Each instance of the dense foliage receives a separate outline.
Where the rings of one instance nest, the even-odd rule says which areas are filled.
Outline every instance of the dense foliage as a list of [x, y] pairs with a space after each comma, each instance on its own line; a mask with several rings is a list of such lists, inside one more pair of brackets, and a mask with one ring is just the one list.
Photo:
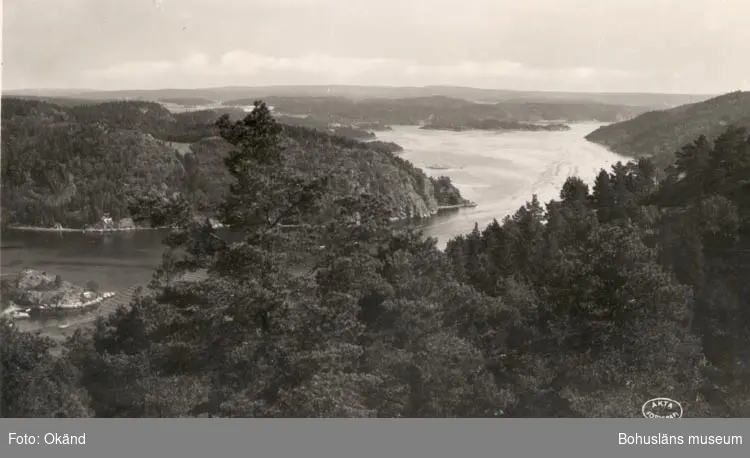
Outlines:
[[85, 417], [93, 414], [89, 407], [90, 401], [85, 390], [80, 384], [80, 372], [67, 358], [50, 357], [50, 350], [56, 345], [52, 340], [14, 329], [9, 322], [0, 318], [0, 416], [14, 418]]
[[[45, 101], [4, 98], [2, 113], [2, 190], [3, 224], [50, 227], [59, 224], [65, 227], [80, 228], [95, 224], [106, 214], [116, 220], [127, 217], [133, 196], [148, 193], [184, 193], [192, 198], [191, 205], [201, 212], [210, 212], [228, 189], [229, 180], [222, 162], [231, 146], [219, 136], [215, 122], [219, 115], [227, 115], [234, 119], [241, 119], [247, 114], [239, 109], [209, 110], [172, 114], [159, 103], [115, 101], [89, 105], [58, 106]], [[388, 212], [397, 217], [424, 216], [433, 213], [439, 204], [424, 172], [392, 154], [400, 150], [399, 145], [383, 142], [363, 143], [350, 138], [327, 134], [324, 129], [284, 124], [284, 144], [293, 164], [300, 172], [313, 174], [336, 173], [338, 178], [332, 182], [342, 193], [357, 189], [373, 193], [389, 202]]]
[[444, 176], [440, 176], [436, 178], [431, 177], [430, 179], [433, 185], [435, 191], [435, 195], [440, 204], [446, 206], [456, 206], [468, 203], [468, 201], [461, 196], [457, 189], [452, 184], [450, 177]]
[[[671, 175], [657, 183], [655, 165], [647, 159], [602, 170], [591, 189], [578, 178], [570, 178], [561, 189], [560, 198], [543, 205], [535, 197], [512, 216], [449, 242], [445, 253], [412, 229], [394, 230], [384, 217], [386, 204], [377, 195], [355, 189], [345, 195], [330, 191], [329, 176], [299, 173], [284, 145], [286, 135], [263, 104], [237, 123], [224, 116], [217, 125], [222, 139], [233, 146], [223, 162], [231, 185], [218, 206], [219, 220], [240, 230], [241, 238], [229, 240], [209, 225], [196, 222], [183, 196], [150, 195], [140, 203], [138, 217], [175, 225], [162, 266], [153, 278], [155, 291], [67, 341], [60, 359], [44, 358], [46, 342], [3, 326], [3, 386], [21, 395], [3, 397], [3, 414], [117, 417], [225, 416], [318, 417], [639, 417], [643, 401], [660, 395], [681, 400], [687, 416], [749, 417], [750, 262], [750, 137], [745, 130], [731, 128], [712, 142], [703, 137], [679, 151]], [[175, 280], [183, 272], [206, 272], [201, 281], [185, 282]], [[281, 224], [288, 219], [307, 222], [290, 231]], [[35, 385], [41, 374], [53, 381]], [[328, 217], [319, 218], [324, 201]]]
[[750, 92], [742, 92], [738, 91], [696, 103], [661, 111], [652, 111], [626, 121], [602, 127], [585, 137], [591, 141], [603, 144], [616, 153], [631, 156], [651, 155], [658, 166], [663, 167], [672, 163], [674, 151], [691, 142], [701, 134], [712, 138], [720, 134], [730, 125], [750, 127]]
[[[689, 410], [699, 409], [701, 399], [706, 401], [706, 414], [749, 416], [750, 346], [750, 290], [746, 281], [750, 272], [750, 139], [745, 129], [729, 128], [712, 143], [702, 137], [678, 151], [676, 163], [664, 181], [655, 184], [656, 168], [647, 158], [627, 165], [616, 164], [610, 173], [601, 171], [591, 192], [580, 180], [571, 179], [564, 185], [558, 202], [550, 202], [545, 209], [535, 200], [508, 219], [451, 242], [447, 250], [469, 284], [492, 296], [502, 297], [520, 286], [533, 293], [535, 311], [531, 314], [541, 333], [552, 338], [539, 352], [557, 352], [560, 357], [553, 367], [566, 371], [562, 384], [572, 391], [591, 384], [591, 374], [607, 371], [602, 394], [605, 398], [630, 393], [643, 382], [643, 393], [669, 393], [673, 398], [690, 400]], [[529, 359], [533, 354], [527, 346], [521, 353]]]
[[[10, 99], [3, 102], [2, 117], [2, 193], [3, 223], [50, 227], [55, 224], [76, 227], [95, 222], [108, 213], [115, 219], [127, 217], [128, 200], [131, 195], [153, 188], [172, 190], [180, 189], [184, 174], [179, 158], [175, 151], [152, 135], [168, 129], [168, 124], [158, 113], [152, 116], [149, 106], [134, 106], [129, 111], [119, 111], [115, 103], [102, 105], [99, 117], [89, 114], [93, 109], [86, 107], [65, 108], [41, 102], [29, 102]], [[137, 123], [139, 128], [152, 127], [151, 132], [124, 127], [140, 121], [142, 116], [148, 120]], [[79, 121], [78, 115], [90, 121]]]

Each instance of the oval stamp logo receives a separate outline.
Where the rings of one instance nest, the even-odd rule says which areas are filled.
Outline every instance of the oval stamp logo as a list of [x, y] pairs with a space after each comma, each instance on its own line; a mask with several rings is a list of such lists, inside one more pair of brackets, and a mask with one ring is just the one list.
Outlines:
[[642, 413], [645, 418], [681, 418], [683, 414], [683, 409], [680, 403], [669, 398], [655, 398], [645, 402], [642, 407]]

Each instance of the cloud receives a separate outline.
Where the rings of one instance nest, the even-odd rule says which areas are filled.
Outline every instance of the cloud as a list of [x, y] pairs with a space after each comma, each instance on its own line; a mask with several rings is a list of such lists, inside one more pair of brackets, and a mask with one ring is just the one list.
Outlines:
[[183, 62], [183, 66], [187, 69], [196, 69], [200, 70], [209, 67], [210, 63], [210, 59], [206, 54], [202, 53], [196, 53], [187, 57]]
[[87, 79], [127, 79], [133, 77], [147, 77], [165, 74], [175, 68], [174, 63], [167, 61], [134, 61], [115, 65], [104, 69], [95, 69], [83, 70], [82, 75]]
[[217, 69], [220, 74], [241, 76], [254, 75], [264, 71], [286, 71], [310, 74], [327, 75], [337, 78], [353, 77], [361, 74], [376, 70], [385, 66], [393, 66], [398, 61], [388, 59], [344, 58], [313, 54], [305, 56], [292, 58], [282, 57], [273, 57], [250, 53], [245, 51], [231, 51], [222, 56]]
[[[292, 83], [318, 84], [322, 81], [412, 85], [449, 83], [523, 89], [532, 84], [539, 89], [554, 90], [569, 84], [593, 90], [720, 92], [746, 84], [750, 60], [742, 58], [750, 52], [750, 28], [745, 24], [750, 8], [747, 0], [401, 0], [11, 0], [4, 4], [3, 82], [7, 87], [116, 87], [154, 86], [189, 87], [193, 85]], [[204, 52], [207, 56], [191, 58], [194, 51]], [[683, 74], [681, 81], [672, 77], [676, 71]], [[150, 60], [170, 62], [155, 65]], [[352, 60], [336, 56], [356, 56]]]
[[246, 84], [402, 84], [428, 85], [433, 84], [472, 84], [478, 81], [505, 80], [560, 84], [577, 84], [604, 78], [629, 78], [635, 76], [625, 71], [585, 67], [544, 69], [510, 61], [464, 61], [447, 64], [424, 64], [402, 59], [341, 57], [322, 54], [310, 54], [294, 57], [281, 57], [265, 55], [242, 50], [233, 50], [214, 59], [203, 53], [193, 53], [178, 61], [160, 61], [128, 62], [105, 68], [84, 70], [81, 74], [86, 83], [98, 86], [119, 83], [126, 86], [151, 82], [165, 88], [171, 82], [188, 80], [197, 84], [214, 85], [241, 83]]

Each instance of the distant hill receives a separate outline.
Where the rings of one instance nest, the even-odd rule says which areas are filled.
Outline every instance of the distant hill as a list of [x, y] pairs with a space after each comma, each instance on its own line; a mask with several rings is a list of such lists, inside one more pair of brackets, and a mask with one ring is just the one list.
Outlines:
[[68, 95], [27, 95], [21, 94], [17, 95], [4, 93], [4, 96], [16, 99], [32, 100], [49, 103], [66, 107], [70, 106], [89, 105], [101, 103], [105, 101], [112, 101], [119, 100], [116, 98], [97, 99], [91, 98], [79, 97]]
[[470, 119], [462, 124], [456, 124], [449, 121], [439, 119], [435, 119], [420, 128], [427, 130], [449, 130], [453, 131], [476, 130], [507, 131], [561, 131], [570, 130], [569, 126], [565, 124], [553, 123], [541, 124], [525, 123], [514, 121], [504, 121], [493, 119]]
[[712, 97], [712, 95], [629, 93], [581, 93], [505, 90], [447, 86], [405, 87], [328, 85], [326, 86], [277, 86], [255, 87], [228, 87], [184, 89], [102, 91], [59, 90], [49, 91], [39, 90], [5, 91], [5, 95], [24, 95], [84, 98], [102, 100], [121, 99], [125, 98], [132, 99], [157, 101], [161, 99], [201, 98], [209, 100], [225, 101], [246, 98], [250, 99], [265, 98], [271, 96], [294, 97], [319, 97], [326, 96], [343, 97], [356, 100], [371, 98], [383, 98], [392, 99], [440, 96], [495, 103], [506, 101], [517, 101], [555, 103], [565, 102], [588, 103], [597, 103], [646, 107], [646, 109], [664, 109], [688, 103], [698, 102]]
[[[227, 104], [223, 106], [216, 106], [215, 102], [205, 99], [193, 98], [171, 99], [162, 99], [158, 101], [151, 101], [144, 99], [131, 100], [119, 99], [92, 99], [51, 97], [24, 95], [19, 97], [9, 97], [15, 100], [37, 101], [70, 108], [75, 112], [91, 121], [92, 117], [114, 115], [120, 119], [108, 118], [108, 122], [124, 127], [132, 126], [128, 121], [141, 118], [132, 110], [146, 108], [152, 112], [159, 112], [168, 117], [170, 112], [178, 119], [183, 119], [198, 129], [202, 128], [195, 123], [206, 125], [211, 123], [224, 114], [228, 114], [233, 119], [240, 119], [247, 114], [242, 107], [251, 106], [255, 100], [243, 100], [242, 103]], [[336, 135], [359, 140], [371, 140], [375, 138], [374, 130], [386, 130], [390, 127], [377, 123], [356, 123], [361, 125], [345, 125], [331, 126], [327, 116], [310, 116], [302, 117], [286, 116], [282, 114], [275, 116], [280, 123], [307, 127]], [[172, 132], [167, 139], [171, 141], [195, 141], [205, 134], [183, 127], [180, 133]], [[111, 112], [106, 107], [123, 107], [126, 102], [131, 114], [119, 111]], [[149, 125], [149, 129], [153, 130], [157, 126]], [[178, 104], [179, 100], [187, 105]], [[184, 108], [175, 110], [175, 106]], [[206, 102], [204, 105], [197, 102]], [[136, 118], [131, 117], [135, 114]]]
[[604, 145], [616, 153], [634, 157], [652, 156], [656, 164], [663, 167], [671, 163], [675, 158], [674, 153], [701, 135], [713, 138], [726, 130], [729, 125], [740, 127], [750, 127], [750, 92], [741, 92], [737, 91], [697, 103], [685, 105], [662, 111], [652, 111], [626, 121], [602, 127], [587, 136], [587, 140]]
[[216, 101], [200, 97], [175, 97], [173, 98], [162, 98], [158, 100], [159, 102], [175, 104], [180, 105], [190, 106], [207, 105], [214, 104]]
[[[492, 119], [500, 121], [532, 122], [549, 121], [584, 122], [588, 121], [613, 122], [630, 118], [647, 111], [645, 107], [606, 104], [591, 102], [547, 102], [509, 101], [494, 103], [477, 103], [459, 98], [443, 96], [431, 96], [395, 99], [373, 98], [358, 100], [338, 96], [294, 97], [268, 96], [264, 100], [278, 112], [291, 115], [306, 115], [329, 122], [352, 123], [370, 122], [391, 125], [419, 125], [427, 122], [432, 118], [437, 117], [459, 125], [467, 124], [477, 119]], [[251, 104], [253, 100], [249, 98], [228, 100], [222, 103], [227, 106], [243, 106]]]
[[[226, 88], [183, 90], [129, 91], [71, 93], [66, 101], [57, 94], [48, 96], [45, 101], [67, 106], [119, 100], [160, 102], [175, 112], [199, 109], [217, 109], [217, 102], [226, 109], [236, 109], [248, 106], [258, 99], [263, 99], [279, 113], [294, 116], [310, 115], [308, 122], [323, 123], [341, 123], [356, 128], [363, 124], [381, 125], [417, 125], [427, 123], [430, 117], [449, 119], [452, 124], [464, 125], [482, 119], [531, 123], [541, 121], [584, 122], [616, 122], [631, 118], [650, 110], [668, 108], [676, 104], [704, 100], [703, 96], [632, 94], [578, 94], [531, 92], [493, 91], [480, 89], [440, 87], [430, 88], [364, 88], [340, 86], [328, 88], [313, 87]], [[366, 140], [367, 134], [340, 131], [335, 133]], [[44, 100], [41, 95], [22, 95], [22, 97]]]
[[[107, 214], [116, 220], [128, 217], [132, 197], [152, 191], [185, 193], [199, 212], [210, 212], [228, 187], [229, 181], [223, 161], [230, 149], [230, 145], [220, 138], [214, 123], [222, 113], [207, 110], [175, 114], [156, 102], [122, 101], [64, 107], [44, 101], [3, 97], [2, 103], [2, 222], [7, 225], [81, 228], [97, 223]], [[391, 153], [399, 149], [398, 145], [381, 142], [370, 144], [305, 127], [282, 124], [285, 137], [285, 152], [291, 162], [306, 176], [334, 176], [331, 192], [339, 195], [354, 192], [368, 192], [383, 199], [388, 205], [389, 217], [422, 217], [435, 213], [442, 202], [437, 198], [433, 183], [420, 169]], [[244, 113], [230, 110], [235, 119]], [[450, 190], [441, 189], [440, 195], [450, 195]]]

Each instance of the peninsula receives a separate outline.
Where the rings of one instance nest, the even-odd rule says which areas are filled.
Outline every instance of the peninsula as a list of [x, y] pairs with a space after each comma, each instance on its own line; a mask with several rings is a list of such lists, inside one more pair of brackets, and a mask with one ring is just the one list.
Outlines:
[[551, 123], [541, 124], [489, 118], [487, 119], [469, 119], [461, 121], [453, 121], [438, 119], [432, 120], [419, 128], [426, 130], [445, 130], [454, 131], [477, 130], [510, 131], [566, 131], [571, 129], [568, 125], [559, 123]]
[[51, 275], [46, 272], [32, 269], [24, 269], [15, 276], [4, 277], [1, 284], [0, 316], [19, 319], [84, 312], [99, 305], [104, 300], [115, 295], [110, 292], [98, 293], [98, 286], [92, 281], [84, 288], [63, 280], [60, 275]]

